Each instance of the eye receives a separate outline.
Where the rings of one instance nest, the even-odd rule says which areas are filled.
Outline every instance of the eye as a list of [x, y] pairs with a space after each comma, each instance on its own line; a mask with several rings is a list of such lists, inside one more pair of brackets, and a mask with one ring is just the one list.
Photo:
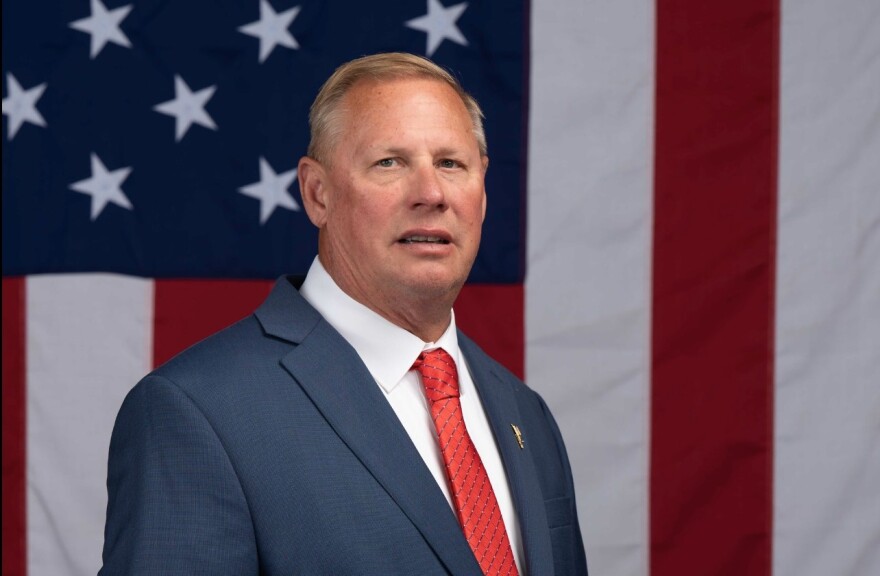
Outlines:
[[376, 165], [381, 167], [388, 168], [393, 167], [395, 164], [395, 159], [391, 158], [386, 158], [379, 160], [376, 164]]
[[459, 167], [461, 165], [457, 161], [450, 159], [443, 159], [437, 164], [442, 168], [450, 169]]

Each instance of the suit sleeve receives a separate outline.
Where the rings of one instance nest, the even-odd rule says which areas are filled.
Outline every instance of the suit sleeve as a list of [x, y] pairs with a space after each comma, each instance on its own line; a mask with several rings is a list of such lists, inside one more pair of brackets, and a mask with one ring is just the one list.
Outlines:
[[563, 534], [552, 534], [554, 553], [554, 561], [557, 565], [556, 573], [577, 576], [588, 576], [586, 556], [579, 524], [575, 496], [573, 476], [563, 439], [557, 424], [545, 402], [539, 396], [539, 402], [551, 429], [556, 445], [558, 456], [563, 466], [567, 488], [567, 493], [571, 495], [565, 504], [567, 509], [561, 514], [571, 519], [570, 526], [557, 529]]
[[221, 442], [202, 412], [178, 386], [160, 376], [148, 376], [128, 395], [118, 415], [111, 440], [108, 473], [108, 505], [101, 575], [245, 575], [259, 573], [255, 537], [247, 502], [234, 469]]

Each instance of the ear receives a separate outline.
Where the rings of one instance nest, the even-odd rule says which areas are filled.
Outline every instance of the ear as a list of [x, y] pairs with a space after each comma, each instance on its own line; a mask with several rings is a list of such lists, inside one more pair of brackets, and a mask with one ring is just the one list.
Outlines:
[[297, 174], [301, 196], [308, 217], [316, 227], [322, 228], [326, 221], [327, 217], [326, 190], [327, 175], [324, 167], [317, 161], [308, 157], [302, 157], [298, 164]]
[[485, 221], [485, 218], [487, 206], [487, 195], [485, 189], [485, 176], [488, 168], [489, 160], [488, 156], [482, 156], [481, 160], [482, 162], [483, 191], [482, 206], [482, 221]]

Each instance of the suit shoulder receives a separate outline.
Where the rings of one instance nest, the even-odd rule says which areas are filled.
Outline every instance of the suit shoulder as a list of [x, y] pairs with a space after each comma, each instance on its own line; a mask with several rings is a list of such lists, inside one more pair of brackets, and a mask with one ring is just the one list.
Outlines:
[[512, 386], [517, 393], [522, 395], [529, 396], [542, 403], [540, 395], [531, 388], [518, 376], [502, 364], [490, 356], [478, 345], [466, 335], [459, 331], [458, 335], [460, 347], [463, 351], [468, 362], [482, 364], [482, 368], [487, 368], [497, 376]]
[[158, 376], [175, 384], [185, 390], [197, 385], [205, 385], [208, 381], [215, 387], [232, 380], [234, 375], [241, 375], [256, 370], [261, 366], [278, 363], [270, 360], [277, 359], [291, 348], [290, 344], [267, 336], [256, 318], [252, 314], [188, 347], [152, 371], [149, 376]]

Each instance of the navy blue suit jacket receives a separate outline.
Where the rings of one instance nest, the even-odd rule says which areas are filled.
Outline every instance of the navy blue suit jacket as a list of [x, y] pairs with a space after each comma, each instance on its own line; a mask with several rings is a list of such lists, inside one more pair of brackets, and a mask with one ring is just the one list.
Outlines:
[[[386, 399], [355, 351], [300, 295], [290, 279], [281, 279], [261, 307], [251, 316], [192, 347], [144, 378], [128, 395], [117, 418], [110, 447], [103, 575], [233, 575], [352, 574], [475, 575], [481, 572], [450, 507]], [[559, 431], [542, 399], [460, 333], [459, 340], [499, 447], [520, 523], [529, 575], [586, 574], [586, 563], [576, 514], [571, 471]], [[510, 424], [521, 429], [525, 446], [520, 449]]]

